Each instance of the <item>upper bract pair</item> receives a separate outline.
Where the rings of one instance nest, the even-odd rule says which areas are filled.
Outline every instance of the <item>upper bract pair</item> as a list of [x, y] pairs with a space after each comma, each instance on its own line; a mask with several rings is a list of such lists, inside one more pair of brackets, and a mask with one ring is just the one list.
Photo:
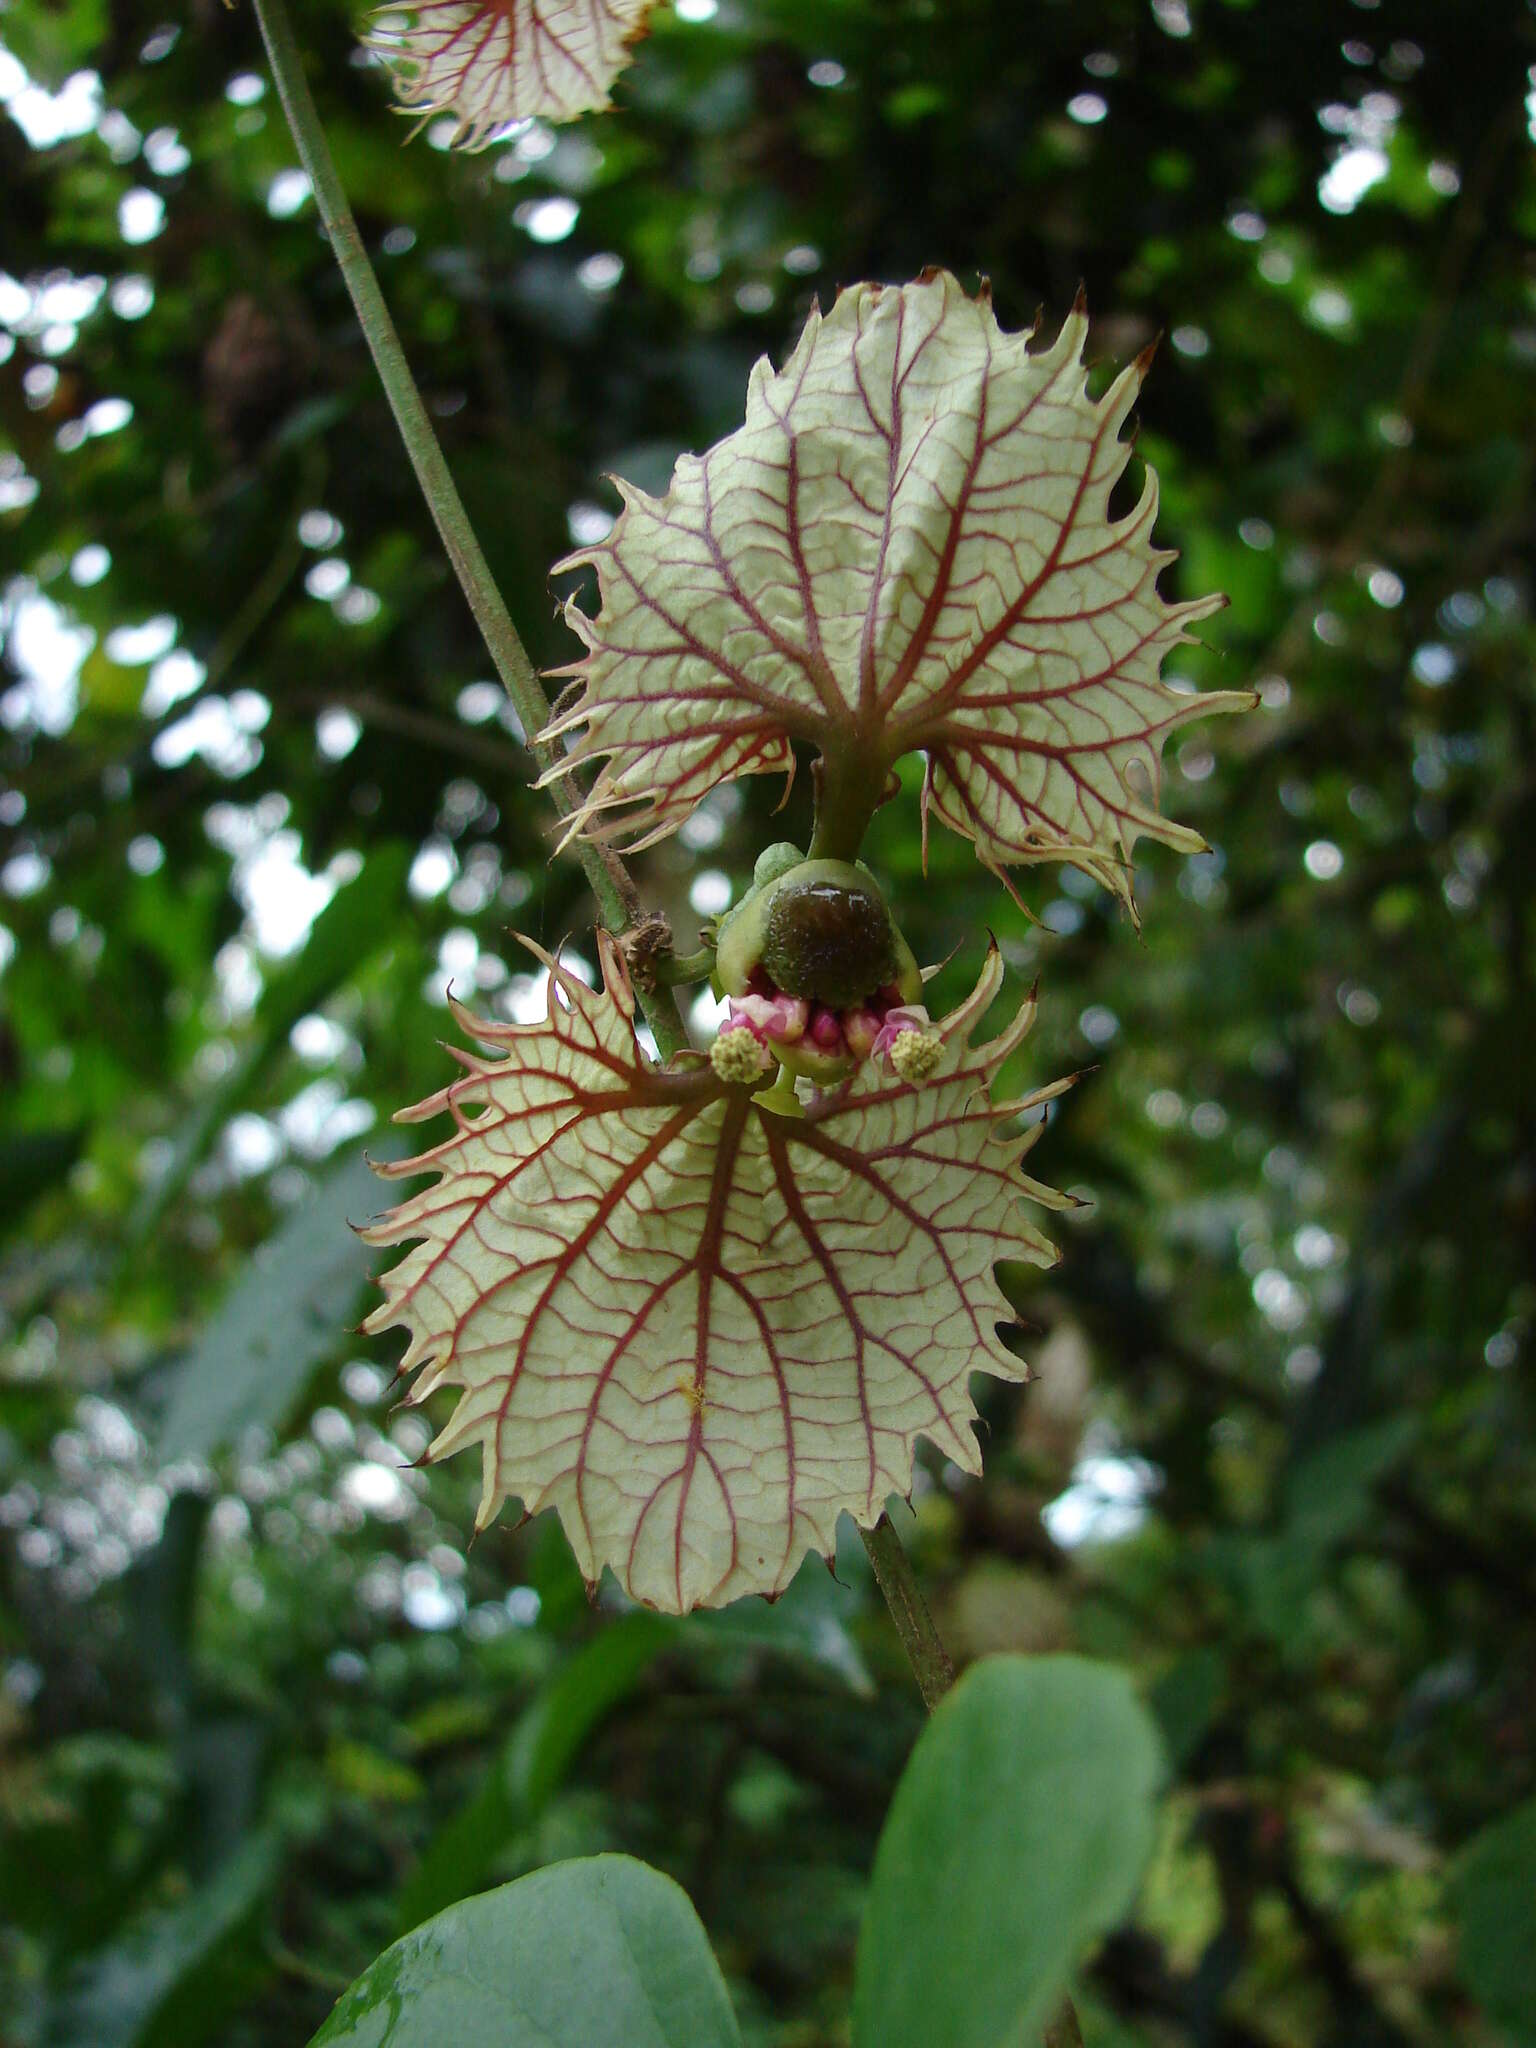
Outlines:
[[[970, 999], [930, 1026], [906, 951], [870, 952], [870, 997], [833, 972], [835, 1060], [786, 1056], [822, 1088], [763, 1087], [765, 1059], [692, 1055], [661, 1069], [638, 1046], [629, 974], [605, 936], [597, 991], [550, 961], [548, 1016], [535, 1026], [460, 1021], [500, 1057], [460, 1054], [467, 1073], [406, 1117], [453, 1116], [450, 1139], [387, 1173], [439, 1176], [366, 1233], [375, 1244], [410, 1244], [367, 1328], [406, 1327], [418, 1398], [446, 1383], [462, 1395], [433, 1452], [483, 1445], [483, 1522], [509, 1497], [556, 1508], [589, 1579], [609, 1565], [634, 1597], [671, 1611], [784, 1588], [808, 1547], [830, 1552], [840, 1511], [872, 1525], [890, 1493], [908, 1491], [920, 1435], [968, 1471], [980, 1469], [968, 1375], [1026, 1376], [996, 1332], [1008, 1309], [992, 1274], [999, 1259], [1052, 1260], [1021, 1203], [1068, 1206], [1019, 1164], [1041, 1126], [1015, 1123], [1067, 1084], [995, 1104], [991, 1084], [1029, 1026], [1033, 1001], [992, 1041], [972, 1042], [1002, 979], [994, 950]], [[1142, 834], [1190, 851], [1204, 842], [1157, 810], [1163, 742], [1194, 717], [1251, 706], [1249, 693], [1193, 694], [1161, 680], [1163, 660], [1222, 599], [1163, 600], [1153, 475], [1120, 517], [1109, 504], [1130, 452], [1122, 431], [1148, 365], [1144, 356], [1090, 398], [1081, 303], [1046, 348], [999, 328], [989, 299], [936, 270], [905, 286], [856, 285], [811, 319], [783, 369], [752, 372], [744, 426], [701, 456], [682, 456], [664, 499], [618, 484], [624, 508], [609, 536], [557, 566], [596, 568], [600, 609], [565, 608], [585, 651], [565, 672], [580, 688], [545, 733], [590, 780], [568, 830], [640, 847], [676, 830], [711, 791], [741, 775], [793, 772], [797, 745], [817, 764], [817, 852], [877, 896], [848, 863], [906, 754], [922, 755], [921, 815], [968, 837], [991, 870], [1067, 860], [1132, 908], [1131, 852]], [[779, 1054], [802, 1039], [819, 996], [759, 979], [756, 955], [738, 976], [736, 1022]], [[574, 0], [539, 17], [617, 58], [645, 7]], [[418, 7], [440, 34], [527, 35], [526, 8]], [[882, 1030], [925, 1030], [921, 1058], [869, 1060]]]

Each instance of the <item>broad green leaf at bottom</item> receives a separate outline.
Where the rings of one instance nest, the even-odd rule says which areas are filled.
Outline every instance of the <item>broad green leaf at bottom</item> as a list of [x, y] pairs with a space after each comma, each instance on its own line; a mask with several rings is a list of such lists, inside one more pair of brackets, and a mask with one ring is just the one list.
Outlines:
[[672, 1880], [630, 1857], [608, 1855], [557, 1864], [448, 1909], [388, 1948], [343, 1996], [310, 2048], [587, 2048], [740, 2048], [740, 2040], [723, 1980], [687, 1896]]

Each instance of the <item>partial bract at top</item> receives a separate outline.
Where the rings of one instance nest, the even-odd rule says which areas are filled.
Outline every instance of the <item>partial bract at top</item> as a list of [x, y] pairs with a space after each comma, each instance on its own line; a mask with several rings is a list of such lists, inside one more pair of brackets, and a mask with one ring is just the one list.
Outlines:
[[401, 105], [423, 115], [446, 113], [457, 119], [456, 143], [470, 149], [483, 146], [509, 123], [534, 117], [558, 123], [607, 106], [611, 82], [626, 63], [657, 0], [425, 0], [414, 5], [380, 8], [368, 41], [389, 65]]
[[583, 680], [580, 698], [547, 732], [570, 737], [575, 760], [601, 764], [578, 828], [636, 847], [675, 829], [709, 790], [731, 777], [791, 768], [793, 739], [821, 750], [830, 793], [854, 788], [866, 804], [904, 753], [927, 756], [923, 810], [970, 838], [989, 867], [1067, 858], [1130, 901], [1128, 855], [1142, 832], [1190, 851], [1202, 840], [1157, 814], [1161, 746], [1169, 733], [1203, 714], [1251, 706], [1249, 693], [1180, 694], [1159, 680], [1164, 658], [1222, 598], [1168, 605], [1155, 586], [1171, 554], [1152, 545], [1158, 486], [1150, 470], [1136, 508], [1115, 520], [1108, 500], [1130, 454], [1121, 432], [1148, 366], [1143, 356], [1090, 400], [1082, 354], [1089, 324], [1080, 303], [1044, 351], [999, 328], [986, 290], [973, 299], [945, 272], [894, 289], [866, 283], [843, 292], [827, 317], [815, 312], [781, 372], [760, 361], [749, 382], [745, 425], [701, 457], [683, 456], [661, 501], [620, 483], [625, 508], [609, 537], [558, 566], [596, 565], [602, 604], [596, 619], [569, 604], [566, 615], [588, 652], [565, 672]]

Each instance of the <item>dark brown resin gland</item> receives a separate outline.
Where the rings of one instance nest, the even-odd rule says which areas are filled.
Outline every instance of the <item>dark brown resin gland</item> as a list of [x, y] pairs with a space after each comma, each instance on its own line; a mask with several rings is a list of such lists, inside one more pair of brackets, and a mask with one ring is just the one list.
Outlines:
[[771, 899], [760, 958], [776, 986], [790, 995], [820, 1001], [835, 1011], [850, 1007], [892, 981], [896, 971], [894, 935], [888, 910], [876, 890], [822, 879], [783, 883]]

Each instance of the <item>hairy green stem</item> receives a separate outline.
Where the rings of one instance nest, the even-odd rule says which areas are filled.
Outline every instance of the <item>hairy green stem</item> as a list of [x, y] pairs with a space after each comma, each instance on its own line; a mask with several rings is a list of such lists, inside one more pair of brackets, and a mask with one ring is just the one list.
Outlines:
[[931, 1712], [954, 1681], [954, 1669], [922, 1593], [913, 1565], [889, 1516], [883, 1513], [872, 1529], [860, 1530], [878, 1586], [886, 1602], [926, 1706]]
[[[284, 0], [255, 0], [255, 10], [280, 98], [324, 226], [404, 444], [441, 539], [499, 675], [518, 714], [541, 770], [558, 766], [560, 753], [533, 738], [547, 721], [549, 707], [542, 685], [498, 590], [419, 393], [342, 187], [307, 80]], [[605, 922], [617, 933], [635, 921], [640, 911], [639, 897], [624, 865], [611, 851], [581, 840], [575, 849]], [[668, 991], [642, 990], [642, 1005], [664, 1059], [672, 1057], [688, 1043], [676, 1002]], [[553, 785], [557, 807], [568, 816], [582, 800], [574, 781], [562, 778]]]
[[852, 743], [836, 755], [825, 755], [815, 763], [815, 806], [813, 831], [808, 858], [855, 861], [874, 815], [884, 797], [888, 770], [882, 765], [871, 766], [864, 748]]
[[651, 970], [658, 983], [668, 987], [707, 980], [714, 970], [715, 950], [707, 946], [685, 955], [662, 956], [656, 960]]

